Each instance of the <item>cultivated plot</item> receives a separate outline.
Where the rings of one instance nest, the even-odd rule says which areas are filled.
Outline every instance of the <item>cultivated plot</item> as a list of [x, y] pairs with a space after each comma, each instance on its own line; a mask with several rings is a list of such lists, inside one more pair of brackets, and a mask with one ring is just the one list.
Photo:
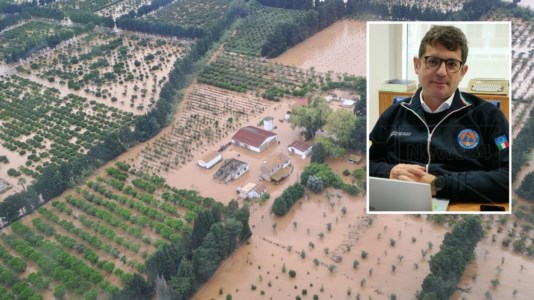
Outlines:
[[0, 124], [3, 129], [0, 135], [2, 152], [7, 154], [11, 167], [7, 175], [18, 177], [21, 172], [28, 176], [37, 177], [40, 173], [42, 168], [51, 163], [72, 162], [88, 151], [93, 146], [102, 141], [107, 134], [133, 122], [134, 118], [133, 114], [71, 94], [61, 97], [58, 90], [45, 87], [39, 84], [15, 75], [3, 79], [0, 83]]
[[189, 42], [176, 39], [128, 33], [115, 34], [111, 32], [101, 32], [84, 35], [70, 40], [57, 49], [39, 54], [19, 67], [20, 75], [36, 80], [46, 85], [56, 87], [62, 91], [93, 99], [98, 101], [135, 114], [143, 114], [150, 110], [157, 100], [161, 89], [174, 65], [176, 59], [183, 57], [189, 49]]

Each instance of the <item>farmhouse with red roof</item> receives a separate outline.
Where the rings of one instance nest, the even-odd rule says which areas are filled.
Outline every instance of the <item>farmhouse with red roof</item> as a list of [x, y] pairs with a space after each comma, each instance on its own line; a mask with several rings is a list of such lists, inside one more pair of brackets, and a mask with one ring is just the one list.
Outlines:
[[267, 148], [273, 143], [277, 141], [277, 136], [275, 133], [268, 131], [262, 129], [254, 126], [248, 126], [242, 128], [232, 137], [231, 142], [234, 144], [253, 151], [258, 153], [261, 152]]
[[311, 143], [303, 141], [296, 141], [294, 142], [288, 146], [288, 152], [291, 154], [295, 154], [300, 155], [302, 159], [306, 159], [307, 156], [311, 153], [313, 146]]

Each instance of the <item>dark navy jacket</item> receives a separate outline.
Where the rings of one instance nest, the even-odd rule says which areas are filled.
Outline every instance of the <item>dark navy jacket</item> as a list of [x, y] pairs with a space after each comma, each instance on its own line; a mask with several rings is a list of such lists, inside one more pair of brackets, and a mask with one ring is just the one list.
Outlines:
[[420, 88], [414, 95], [389, 107], [380, 117], [370, 135], [371, 146], [369, 152], [369, 170], [370, 176], [389, 178], [390, 170], [397, 164], [402, 163], [423, 165], [430, 174], [443, 176], [446, 181], [445, 188], [435, 196], [453, 201], [507, 202], [509, 198], [509, 125], [503, 113], [494, 105], [473, 95], [456, 91], [451, 105], [439, 123], [430, 132], [420, 101]]

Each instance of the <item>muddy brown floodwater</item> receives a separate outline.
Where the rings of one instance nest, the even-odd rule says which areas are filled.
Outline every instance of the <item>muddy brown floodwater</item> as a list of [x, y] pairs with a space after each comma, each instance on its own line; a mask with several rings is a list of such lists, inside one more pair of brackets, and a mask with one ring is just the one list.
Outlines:
[[[429, 271], [428, 259], [438, 251], [444, 236], [451, 228], [431, 223], [425, 217], [390, 215], [368, 216], [365, 212], [365, 197], [352, 197], [340, 192], [341, 198], [323, 193], [298, 202], [285, 217], [276, 217], [269, 212], [272, 201], [283, 189], [269, 190], [272, 198], [264, 204], [252, 203], [250, 222], [253, 233], [249, 243], [238, 248], [220, 267], [207, 283], [195, 294], [194, 299], [224, 299], [230, 293], [233, 299], [294, 299], [299, 295], [305, 299], [316, 294], [321, 299], [354, 299], [359, 295], [361, 299], [389, 299], [393, 294], [399, 299], [414, 299]], [[481, 241], [476, 249], [476, 258], [467, 268], [459, 285], [467, 291], [453, 294], [453, 299], [483, 299], [489, 295], [499, 299], [526, 299], [534, 293], [532, 260], [522, 255], [513, 254], [510, 249], [502, 249], [500, 241], [506, 234], [506, 229], [495, 243], [491, 241], [491, 232]], [[304, 68], [313, 67], [318, 71], [346, 72], [363, 76], [365, 68], [365, 22], [340, 21], [278, 57], [275, 61]], [[194, 187], [201, 193], [223, 201], [233, 193], [234, 184], [229, 184], [224, 188], [219, 185], [193, 183], [189, 175], [194, 169], [186, 167], [171, 177], [182, 180], [184, 187]], [[342, 160], [328, 163], [340, 174], [345, 168], [355, 169]], [[230, 152], [247, 158], [251, 155], [245, 150], [233, 148]], [[348, 28], [360, 28], [353, 33], [356, 37], [346, 38]], [[294, 174], [284, 183], [284, 187], [295, 181], [298, 175]], [[278, 132], [295, 132], [280, 123], [281, 127]], [[296, 171], [302, 170], [301, 162], [291, 157], [297, 165]], [[499, 278], [499, 284], [495, 289], [490, 281]], [[288, 276], [289, 269], [297, 273], [294, 279]], [[339, 54], [340, 49], [353, 49], [344, 55]], [[362, 259], [362, 251], [368, 252], [368, 258]], [[348, 208], [345, 216], [341, 212], [342, 206]], [[338, 255], [342, 261], [336, 262], [332, 259]], [[349, 46], [355, 41], [361, 48]], [[357, 64], [345, 69], [353, 60]], [[335, 266], [335, 271], [329, 272], [330, 265]], [[330, 194], [337, 195], [337, 191], [331, 190]], [[354, 269], [355, 259], [359, 267]], [[304, 249], [305, 257], [300, 254]]]
[[305, 69], [313, 67], [315, 71], [324, 72], [332, 71], [336, 73], [347, 73], [353, 75], [366, 76], [366, 23], [362, 21], [344, 20], [335, 23], [283, 53], [272, 61], [287, 65], [290, 65]]
[[[193, 299], [224, 299], [230, 293], [233, 299], [294, 299], [297, 295], [310, 300], [315, 293], [321, 299], [355, 299], [359, 294], [361, 299], [389, 299], [393, 294], [399, 299], [413, 299], [429, 270], [428, 259], [438, 251], [444, 236], [451, 228], [430, 223], [425, 217], [397, 215], [366, 215], [365, 210], [365, 196], [352, 197], [342, 192], [330, 189], [320, 194], [313, 194], [295, 204], [285, 217], [276, 217], [269, 212], [272, 202], [288, 185], [295, 183], [308, 161], [289, 155], [295, 168], [291, 176], [279, 185], [266, 184], [271, 197], [264, 205], [254, 201], [250, 207], [250, 223], [253, 235], [247, 244], [241, 246], [225, 260], [214, 275], [194, 295]], [[226, 184], [215, 183], [212, 177], [219, 165], [209, 171], [196, 167], [196, 160], [230, 140], [226, 138], [219, 143], [205, 146], [194, 154], [192, 161], [176, 170], [158, 174], [166, 178], [169, 185], [179, 188], [195, 189], [202, 195], [227, 203], [236, 196], [236, 186], [258, 181], [259, 169], [265, 159], [278, 152], [287, 154], [287, 145], [299, 137], [299, 132], [280, 120], [294, 103], [293, 99], [284, 99], [279, 103], [269, 103], [269, 107], [259, 115], [252, 117], [241, 125], [256, 125], [265, 116], [274, 117], [275, 132], [279, 135], [280, 142], [259, 155], [233, 145], [223, 152], [223, 158], [236, 158], [247, 161], [251, 166], [250, 171], [236, 181]], [[497, 242], [491, 242], [491, 234], [498, 229], [495, 225], [476, 248], [476, 259], [467, 269], [459, 285], [469, 291], [454, 294], [453, 299], [484, 299], [488, 291], [496, 299], [528, 299], [534, 292], [534, 268], [532, 260], [512, 253], [510, 249], [502, 249], [500, 241], [512, 225], [508, 223]], [[283, 54], [276, 61], [321, 71], [345, 72], [356, 75], [365, 75], [365, 22], [339, 21]], [[170, 131], [168, 126], [156, 138], [135, 147], [105, 166], [113, 164], [118, 160], [138, 164], [140, 150]], [[339, 174], [345, 169], [351, 171], [364, 165], [349, 164], [343, 158], [328, 163]], [[180, 117], [187, 102], [186, 96], [175, 118]], [[500, 284], [494, 289], [490, 281], [499, 278]], [[290, 269], [297, 273], [294, 279], [288, 275]], [[293, 51], [293, 60], [283, 61]], [[364, 251], [368, 254], [366, 258], [361, 257]]]

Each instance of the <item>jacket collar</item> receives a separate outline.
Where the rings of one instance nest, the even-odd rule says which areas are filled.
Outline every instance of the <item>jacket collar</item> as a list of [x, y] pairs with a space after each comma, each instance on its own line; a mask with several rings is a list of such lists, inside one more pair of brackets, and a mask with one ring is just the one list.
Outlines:
[[[424, 111], [422, 107], [420, 99], [420, 94], [423, 88], [418, 88], [411, 98], [409, 102], [405, 103], [402, 103], [402, 106], [413, 110], [422, 116]], [[465, 98], [462, 94], [458, 88], [457, 88], [454, 95], [453, 100], [451, 105], [447, 111], [453, 111], [459, 109], [463, 107], [472, 105], [472, 103]]]

